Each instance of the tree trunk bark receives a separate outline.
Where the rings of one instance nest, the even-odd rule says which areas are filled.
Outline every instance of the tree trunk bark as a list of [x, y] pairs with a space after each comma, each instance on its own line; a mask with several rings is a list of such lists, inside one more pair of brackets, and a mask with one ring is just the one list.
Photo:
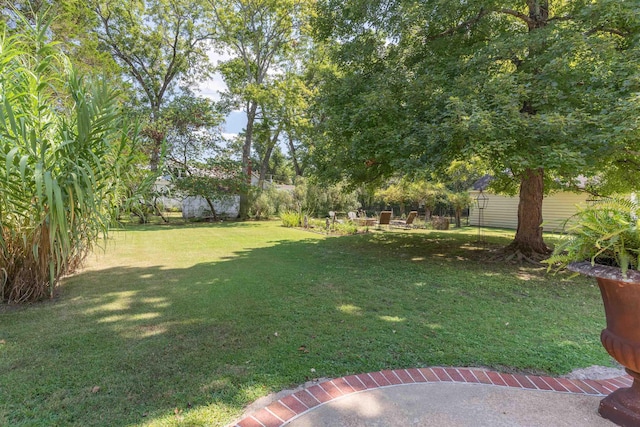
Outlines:
[[265, 152], [264, 158], [262, 160], [260, 167], [259, 183], [258, 187], [262, 189], [265, 181], [269, 165], [270, 158], [276, 143], [277, 143], [280, 133], [280, 129], [278, 128], [272, 138], [270, 138], [268, 146]]
[[159, 118], [160, 105], [152, 102], [151, 123], [148, 135], [152, 141], [149, 164], [150, 164], [150, 168], [153, 173], [157, 172], [160, 161], [160, 156], [165, 136], [164, 132], [159, 131], [156, 127], [156, 124]]
[[[539, 259], [541, 255], [548, 255], [551, 251], [544, 242], [542, 232], [542, 209], [544, 190], [543, 178], [545, 171], [541, 168], [530, 168], [525, 170], [521, 177], [518, 211], [518, 222], [517, 231], [513, 242], [505, 250], [514, 253], [520, 258], [523, 254], [527, 258]], [[528, 25], [529, 32], [535, 31], [546, 26], [549, 15], [549, 0], [527, 0], [528, 14], [529, 18]], [[524, 100], [521, 113], [530, 116], [537, 114], [535, 107], [529, 100]], [[536, 48], [530, 47], [529, 56], [535, 56]]]
[[248, 218], [249, 206], [249, 189], [251, 182], [251, 165], [250, 161], [254, 123], [258, 106], [256, 102], [250, 101], [247, 106], [247, 124], [245, 134], [245, 141], [243, 146], [242, 161], [242, 172], [248, 182], [247, 190], [243, 191], [240, 195], [240, 199], [238, 217], [239, 219], [244, 220]]
[[158, 206], [157, 198], [154, 197], [154, 199], [152, 203], [153, 205], [153, 207], [157, 214], [160, 216], [164, 223], [168, 223], [169, 222], [167, 218], [164, 216], [162, 212]]
[[215, 209], [212, 201], [210, 198], [206, 197], [205, 199], [209, 206], [211, 211], [212, 215], [214, 221], [217, 220], [217, 217]]
[[528, 257], [534, 256], [538, 254], [549, 254], [549, 249], [544, 242], [542, 233], [543, 229], [541, 225], [543, 221], [542, 213], [543, 195], [544, 186], [543, 182], [544, 170], [541, 168], [537, 169], [529, 169], [525, 171], [521, 178], [518, 211], [518, 225], [516, 234], [514, 240], [507, 248], [519, 252]]
[[302, 176], [303, 174], [303, 170], [300, 165], [296, 156], [296, 149], [293, 142], [291, 135], [288, 135], [288, 144], [290, 152], [290, 156], [292, 160], [296, 176]]

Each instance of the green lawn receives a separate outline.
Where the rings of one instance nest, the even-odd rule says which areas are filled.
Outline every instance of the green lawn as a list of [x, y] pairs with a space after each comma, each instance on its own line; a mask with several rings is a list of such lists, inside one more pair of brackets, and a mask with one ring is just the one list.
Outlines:
[[551, 275], [533, 266], [490, 262], [487, 250], [510, 241], [510, 232], [485, 232], [489, 243], [484, 248], [475, 243], [477, 230], [434, 232], [424, 230], [381, 232], [334, 238], [282, 227], [276, 222], [248, 223], [137, 226], [113, 234], [106, 251], [90, 257], [84, 271], [65, 280], [57, 300], [19, 308], [0, 306], [0, 425], [121, 425], [224, 425], [240, 415], [245, 405], [263, 395], [319, 377], [334, 377], [389, 368], [445, 365], [490, 367], [501, 371], [561, 374], [591, 364], [610, 365], [611, 360], [599, 343], [599, 333], [604, 324], [602, 305], [594, 280]]

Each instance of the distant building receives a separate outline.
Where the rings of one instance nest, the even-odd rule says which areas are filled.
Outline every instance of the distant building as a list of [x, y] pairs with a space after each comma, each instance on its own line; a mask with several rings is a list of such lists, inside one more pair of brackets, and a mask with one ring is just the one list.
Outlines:
[[[200, 196], [191, 196], [181, 197], [172, 191], [173, 187], [169, 177], [159, 177], [155, 184], [155, 190], [162, 195], [157, 199], [166, 208], [179, 208], [182, 212], [182, 217], [188, 219], [210, 217], [212, 214], [210, 206], [204, 198]], [[238, 217], [240, 195], [230, 195], [223, 200], [216, 200], [212, 202], [217, 216], [232, 218]], [[251, 185], [255, 186], [258, 182], [258, 175], [252, 172]]]
[[[470, 193], [471, 199], [475, 201], [481, 192], [487, 198], [487, 203], [482, 213], [482, 224], [480, 224], [480, 212], [473, 202], [469, 216], [469, 224], [473, 226], [480, 226], [513, 229], [517, 229], [518, 221], [518, 211], [519, 197], [499, 195], [486, 190], [490, 181], [490, 177], [484, 177], [475, 183]], [[560, 191], [544, 197], [542, 209], [543, 223], [543, 230], [553, 232], [562, 232], [567, 220], [578, 211], [578, 206], [585, 206], [591, 195], [585, 192], [579, 193], [564, 191]]]

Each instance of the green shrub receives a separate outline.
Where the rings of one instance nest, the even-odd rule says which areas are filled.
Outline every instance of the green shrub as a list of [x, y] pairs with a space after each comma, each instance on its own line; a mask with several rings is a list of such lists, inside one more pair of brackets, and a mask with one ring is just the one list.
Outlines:
[[569, 221], [568, 235], [555, 248], [551, 257], [545, 261], [550, 267], [560, 269], [565, 267], [572, 262], [588, 261], [594, 264], [598, 263], [619, 266], [625, 275], [628, 269], [638, 270], [640, 263], [640, 221], [638, 217], [640, 206], [634, 202], [626, 199], [614, 198], [597, 203], [580, 209]]
[[267, 219], [276, 214], [279, 213], [297, 210], [298, 207], [293, 198], [293, 196], [289, 191], [281, 190], [271, 186], [262, 190], [258, 190], [253, 199], [251, 209], [251, 214], [258, 219]]
[[276, 213], [277, 209], [274, 198], [272, 197], [272, 193], [268, 191], [263, 191], [255, 198], [252, 204], [251, 209], [252, 216], [253, 216], [257, 219], [268, 219]]
[[333, 224], [331, 228], [335, 232], [339, 234], [356, 234], [358, 231], [358, 226], [355, 224], [351, 222], [344, 222], [342, 223], [337, 223]]
[[303, 178], [298, 177], [296, 181], [296, 185], [293, 196], [295, 205], [300, 209], [313, 215], [325, 215], [330, 211], [352, 211], [357, 210], [360, 206], [356, 192], [348, 190], [345, 184], [326, 185], [314, 184]]
[[0, 155], [3, 159], [0, 174], [0, 299], [15, 302], [33, 301], [53, 296], [54, 288], [60, 277], [71, 272], [79, 265], [94, 243], [107, 234], [109, 227], [118, 215], [118, 209], [125, 198], [125, 183], [138, 149], [131, 144], [134, 133], [123, 120], [116, 93], [104, 82], [86, 81], [77, 75], [60, 49], [48, 40], [48, 21], [37, 15], [34, 23], [19, 15], [21, 31], [12, 36], [0, 36]]
[[295, 211], [286, 211], [279, 214], [284, 227], [298, 227], [302, 226], [303, 218], [303, 214]]

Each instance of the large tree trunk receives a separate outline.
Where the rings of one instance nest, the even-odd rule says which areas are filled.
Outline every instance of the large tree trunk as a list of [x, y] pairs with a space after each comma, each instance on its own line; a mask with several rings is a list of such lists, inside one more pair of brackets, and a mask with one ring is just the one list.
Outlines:
[[[258, 106], [256, 102], [249, 102], [247, 106], [247, 124], [245, 132], [245, 141], [243, 146], [242, 161], [242, 173], [247, 179], [249, 187], [251, 183], [251, 161], [250, 157], [252, 144], [253, 130], [255, 120]], [[248, 186], [247, 189], [240, 194], [240, 199], [238, 217], [239, 219], [244, 220], [248, 218], [249, 206], [249, 201]]]
[[[515, 254], [520, 258], [524, 257], [535, 260], [547, 255], [550, 251], [544, 242], [542, 232], [542, 209], [544, 189], [543, 179], [545, 171], [541, 168], [529, 168], [521, 176], [518, 212], [518, 223], [516, 235], [513, 241], [505, 250]], [[548, 0], [527, 0], [528, 14], [528, 28], [530, 32], [543, 28], [547, 25], [549, 10]], [[529, 100], [524, 100], [520, 113], [531, 116], [537, 114], [535, 107]], [[530, 48], [529, 55], [535, 55], [535, 48]]]
[[521, 178], [518, 211], [518, 225], [516, 234], [514, 240], [507, 248], [508, 251], [518, 253], [530, 258], [535, 257], [540, 254], [549, 254], [549, 249], [544, 242], [542, 232], [543, 232], [542, 225], [543, 219], [542, 215], [543, 193], [544, 187], [543, 183], [544, 169], [529, 169], [524, 172]]

